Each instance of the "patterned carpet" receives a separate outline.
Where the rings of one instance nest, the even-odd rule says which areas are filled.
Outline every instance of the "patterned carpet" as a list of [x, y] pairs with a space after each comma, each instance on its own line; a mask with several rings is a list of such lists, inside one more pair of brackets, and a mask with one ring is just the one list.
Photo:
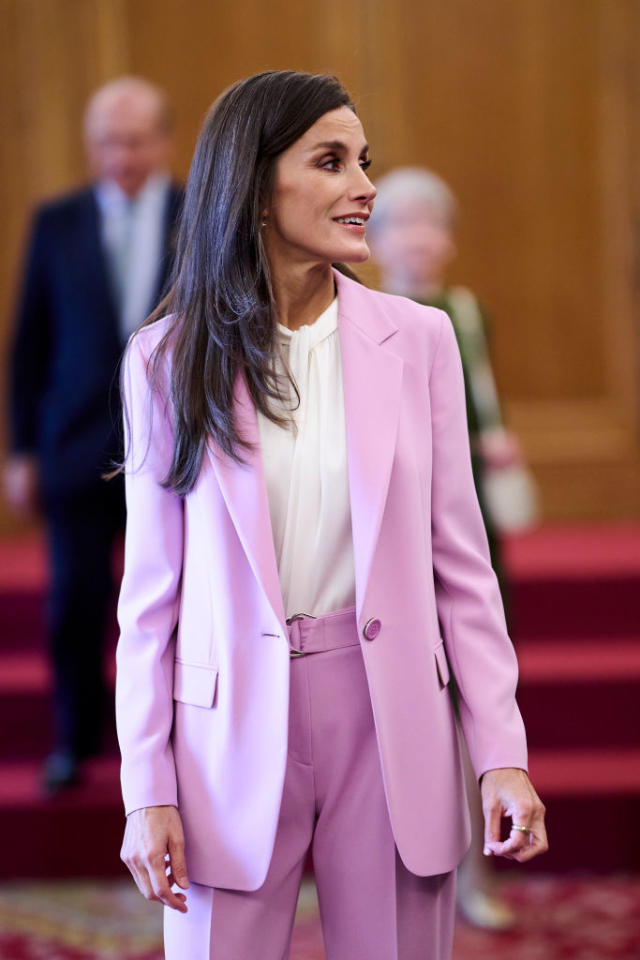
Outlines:
[[[505, 897], [519, 911], [519, 928], [508, 934], [494, 935], [480, 933], [460, 924], [457, 929], [454, 960], [636, 960], [640, 960], [640, 877], [629, 877], [567, 879], [538, 877], [507, 882]], [[0, 886], [0, 960], [161, 960], [161, 909], [143, 900], [130, 882], [61, 882], [53, 883], [25, 883]], [[324, 960], [313, 887], [310, 883], [303, 888], [299, 905], [291, 960]]]

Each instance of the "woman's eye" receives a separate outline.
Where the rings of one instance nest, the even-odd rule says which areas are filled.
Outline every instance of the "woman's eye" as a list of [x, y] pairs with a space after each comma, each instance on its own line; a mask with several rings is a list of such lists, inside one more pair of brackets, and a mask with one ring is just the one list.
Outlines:
[[[341, 164], [340, 158], [333, 157], [321, 161], [319, 165], [321, 169], [326, 169], [333, 172], [339, 171]], [[368, 170], [372, 163], [373, 162], [369, 159], [359, 161], [361, 167], [364, 171]]]

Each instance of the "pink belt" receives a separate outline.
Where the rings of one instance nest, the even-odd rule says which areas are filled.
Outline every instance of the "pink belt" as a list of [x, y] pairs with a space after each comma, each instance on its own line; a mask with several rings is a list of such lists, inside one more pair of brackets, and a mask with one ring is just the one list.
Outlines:
[[290, 656], [293, 658], [326, 651], [338, 648], [359, 645], [359, 639], [355, 605], [346, 608], [315, 617], [304, 613], [297, 613], [286, 620], [289, 638]]

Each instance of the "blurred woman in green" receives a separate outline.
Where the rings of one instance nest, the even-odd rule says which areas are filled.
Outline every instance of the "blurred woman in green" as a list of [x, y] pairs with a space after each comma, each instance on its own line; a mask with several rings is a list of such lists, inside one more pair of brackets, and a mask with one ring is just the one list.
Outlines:
[[[384, 290], [445, 310], [451, 319], [461, 353], [466, 390], [468, 422], [475, 484], [487, 531], [493, 567], [498, 576], [508, 616], [505, 578], [501, 562], [497, 523], [488, 498], [487, 474], [493, 468], [499, 469], [521, 462], [517, 440], [504, 428], [491, 366], [486, 333], [486, 317], [474, 294], [465, 287], [446, 285], [446, 270], [456, 255], [454, 232], [457, 219], [457, 203], [448, 185], [431, 171], [413, 166], [392, 170], [376, 182], [377, 196], [368, 229], [370, 247], [381, 272], [381, 285]], [[512, 925], [514, 919], [511, 909], [494, 893], [491, 873], [483, 856], [483, 821], [479, 791], [469, 763], [467, 773], [473, 828], [472, 845], [458, 872], [458, 905], [465, 918], [474, 925], [490, 929], [504, 929]]]

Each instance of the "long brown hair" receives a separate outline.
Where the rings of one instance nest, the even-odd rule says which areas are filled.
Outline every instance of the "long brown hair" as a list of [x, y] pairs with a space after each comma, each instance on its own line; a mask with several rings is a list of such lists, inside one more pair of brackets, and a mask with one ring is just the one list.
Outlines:
[[279, 425], [287, 420], [271, 411], [268, 399], [283, 396], [273, 364], [276, 347], [274, 302], [269, 267], [261, 235], [262, 212], [271, 193], [276, 159], [325, 113], [343, 106], [355, 109], [346, 91], [335, 77], [287, 71], [270, 71], [250, 77], [228, 88], [213, 105], [199, 135], [187, 185], [170, 292], [145, 323], [149, 324], [170, 313], [169, 327], [151, 357], [150, 378], [152, 389], [170, 341], [172, 350], [170, 390], [175, 429], [173, 459], [163, 485], [184, 496], [196, 482], [208, 437], [237, 462], [242, 462], [237, 447], [249, 448], [249, 442], [238, 435], [233, 418], [234, 381], [238, 369], [243, 369], [250, 394], [257, 409]]

